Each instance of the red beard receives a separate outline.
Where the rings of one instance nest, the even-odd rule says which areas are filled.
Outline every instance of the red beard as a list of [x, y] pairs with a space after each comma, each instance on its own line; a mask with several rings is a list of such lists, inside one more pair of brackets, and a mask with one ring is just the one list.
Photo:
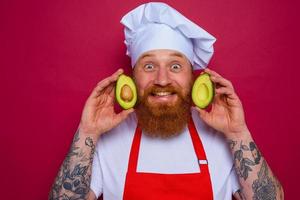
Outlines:
[[[190, 114], [191, 100], [189, 92], [185, 96], [182, 91], [171, 86], [163, 87], [156, 86], [154, 85], [146, 90], [143, 96], [139, 96], [138, 104], [136, 109], [137, 113], [138, 121], [138, 125], [144, 130], [146, 134], [156, 137], [167, 138], [181, 133], [190, 119]], [[172, 103], [167, 103], [155, 104], [148, 101], [148, 96], [152, 95], [157, 92], [169, 92], [174, 95], [177, 95], [177, 101]]]

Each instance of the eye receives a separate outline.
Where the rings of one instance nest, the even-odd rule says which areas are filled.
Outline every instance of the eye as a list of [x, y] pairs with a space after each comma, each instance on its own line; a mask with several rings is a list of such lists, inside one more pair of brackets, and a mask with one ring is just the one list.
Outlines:
[[146, 71], [152, 71], [154, 69], [154, 65], [152, 64], [148, 64], [144, 65], [145, 72]]
[[171, 70], [176, 72], [180, 70], [181, 69], [181, 65], [179, 64], [172, 64], [171, 66]]

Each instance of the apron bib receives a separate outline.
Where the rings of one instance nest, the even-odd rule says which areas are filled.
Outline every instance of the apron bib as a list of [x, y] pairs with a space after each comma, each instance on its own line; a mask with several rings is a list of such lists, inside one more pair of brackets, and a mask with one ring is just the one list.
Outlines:
[[158, 199], [167, 200], [193, 200], [197, 199], [206, 200], [213, 200], [213, 195], [210, 177], [206, 155], [202, 143], [192, 120], [191, 120], [188, 126], [195, 152], [198, 159], [199, 166], [201, 170], [196, 173], [174, 174], [163, 174], [153, 173], [137, 172], [137, 165], [140, 145], [142, 132], [137, 126], [131, 148], [128, 166], [123, 197], [124, 200], [160, 200]]

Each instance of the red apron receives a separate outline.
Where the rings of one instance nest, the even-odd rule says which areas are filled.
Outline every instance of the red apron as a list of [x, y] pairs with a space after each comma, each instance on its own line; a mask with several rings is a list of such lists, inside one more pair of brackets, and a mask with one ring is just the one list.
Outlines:
[[130, 154], [123, 198], [125, 200], [160, 200], [158, 199], [167, 200], [195, 200], [193, 199], [209, 200], [213, 200], [213, 195], [208, 165], [205, 152], [201, 141], [192, 120], [191, 120], [188, 126], [192, 141], [201, 171], [196, 173], [178, 174], [163, 174], [151, 173], [137, 172], [137, 163], [142, 132], [140, 128], [137, 127], [135, 133]]

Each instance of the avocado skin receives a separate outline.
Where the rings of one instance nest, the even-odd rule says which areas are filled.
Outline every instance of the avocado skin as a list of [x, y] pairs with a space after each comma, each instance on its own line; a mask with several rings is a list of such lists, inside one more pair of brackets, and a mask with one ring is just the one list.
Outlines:
[[195, 81], [192, 88], [192, 99], [195, 105], [200, 108], [203, 109], [204, 109], [209, 106], [212, 102], [214, 97], [215, 91], [214, 84], [210, 79], [210, 75], [207, 73], [204, 72], [200, 74]]
[[[136, 86], [132, 78], [123, 74], [121, 74], [118, 78], [116, 85], [115, 92], [115, 96], [116, 100], [120, 106], [124, 109], [129, 109], [134, 107], [136, 103], [137, 99], [137, 93]], [[133, 94], [133, 96], [131, 100], [127, 102], [128, 101], [124, 101], [121, 97], [121, 95], [122, 87], [125, 85], [129, 86]]]

